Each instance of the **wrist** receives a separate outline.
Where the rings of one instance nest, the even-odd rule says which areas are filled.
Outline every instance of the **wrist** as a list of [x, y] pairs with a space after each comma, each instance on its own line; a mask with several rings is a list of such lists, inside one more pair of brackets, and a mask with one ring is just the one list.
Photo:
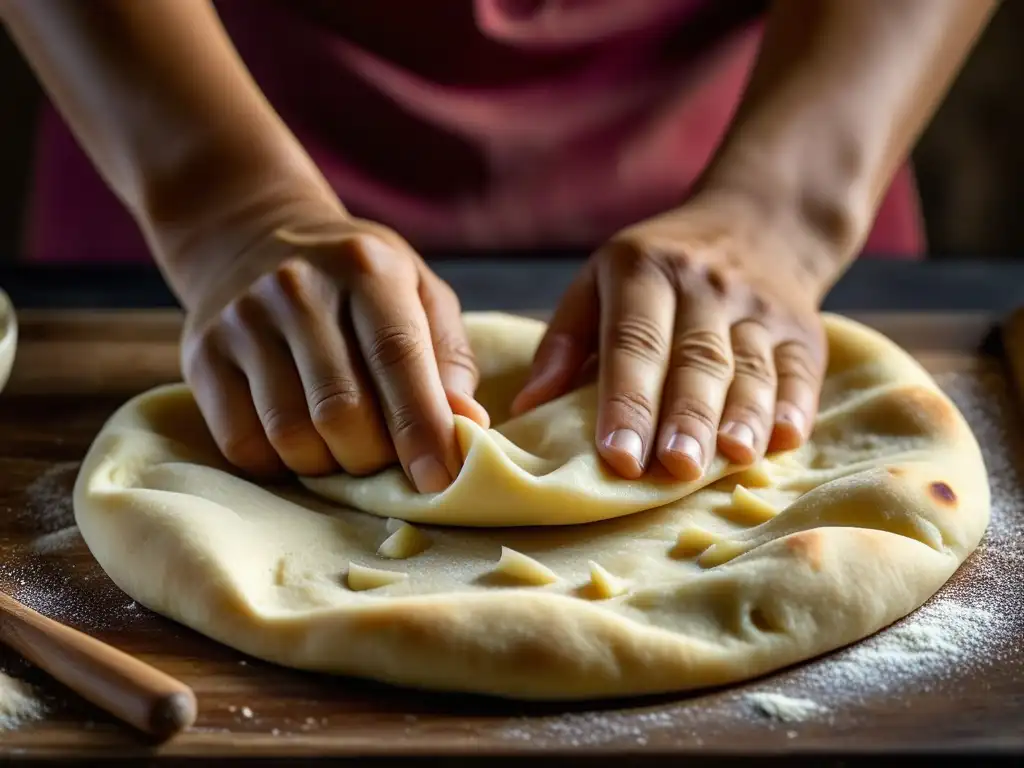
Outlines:
[[826, 292], [855, 258], [870, 228], [871, 219], [856, 182], [824, 183], [802, 176], [793, 166], [777, 171], [766, 162], [738, 162], [730, 158], [711, 167], [695, 193], [695, 200], [734, 207], [738, 215], [754, 221], [789, 242], [788, 250], [795, 260], [794, 267]]
[[814, 223], [809, 223], [798, 205], [789, 205], [762, 192], [738, 186], [707, 186], [701, 188], [679, 212], [686, 211], [688, 217], [697, 213], [702, 220], [712, 222], [715, 230], [725, 235], [725, 251], [731, 254], [734, 263], [752, 278], [800, 292], [818, 306], [852, 260], [841, 248], [820, 233]]
[[219, 301], [225, 284], [256, 279], [293, 250], [273, 236], [276, 230], [287, 227], [307, 228], [334, 227], [351, 219], [340, 202], [307, 179], [288, 179], [282, 174], [224, 178], [172, 212], [165, 206], [157, 214], [146, 212], [141, 223], [161, 270], [186, 310], [194, 310], [198, 305]]

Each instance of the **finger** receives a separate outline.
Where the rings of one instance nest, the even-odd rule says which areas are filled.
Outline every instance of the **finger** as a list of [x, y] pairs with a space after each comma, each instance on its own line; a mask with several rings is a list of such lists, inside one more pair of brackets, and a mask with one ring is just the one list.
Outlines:
[[755, 321], [743, 321], [732, 328], [732, 343], [734, 363], [734, 374], [723, 412], [718, 444], [722, 453], [734, 463], [749, 464], [763, 456], [771, 433], [777, 389], [777, 380], [771, 335], [764, 325]]
[[778, 379], [777, 401], [772, 435], [769, 444], [770, 451], [785, 451], [797, 449], [806, 439], [818, 408], [821, 386], [824, 374], [824, 359], [806, 344], [799, 342], [789, 342], [779, 346], [775, 351], [775, 362]]
[[677, 313], [670, 364], [664, 389], [658, 444], [658, 459], [668, 471], [681, 480], [692, 481], [699, 479], [716, 451], [718, 429], [721, 415], [733, 374], [732, 346], [729, 337], [729, 322], [716, 303], [691, 304]]
[[592, 352], [586, 359], [573, 378], [571, 388], [580, 388], [594, 383], [597, 381], [599, 370], [599, 360], [596, 352]]
[[285, 468], [277, 453], [268, 441], [252, 401], [247, 380], [240, 370], [226, 359], [212, 344], [202, 344], [183, 360], [183, 372], [216, 445], [226, 459], [244, 472], [259, 477], [272, 477], [284, 473]]
[[355, 276], [350, 302], [352, 319], [361, 350], [378, 394], [398, 456], [411, 481], [420, 492], [435, 493], [446, 489], [460, 469], [461, 459], [455, 439], [453, 415], [444, 390], [432, 348], [429, 324], [418, 294], [418, 275], [413, 272], [403, 273], [404, 267], [389, 270], [387, 254], [378, 254], [381, 261], [365, 260], [359, 274]]
[[560, 302], [536, 351], [528, 380], [513, 402], [512, 413], [517, 415], [558, 397], [572, 388], [582, 367], [592, 353], [596, 351], [600, 314], [595, 269], [589, 263], [570, 285]]
[[267, 439], [287, 467], [298, 475], [307, 476], [323, 475], [337, 470], [338, 466], [326, 444], [312, 423], [303, 386], [288, 346], [273, 328], [263, 310], [255, 301], [236, 302], [228, 314], [228, 330], [224, 338], [229, 352], [247, 378], [252, 401]]
[[479, 379], [479, 373], [471, 346], [462, 321], [461, 310], [457, 296], [447, 284], [429, 273], [422, 276], [419, 293], [429, 326], [434, 353], [441, 382], [453, 412], [471, 419], [485, 428], [489, 427], [490, 420], [486, 410], [474, 398]]
[[676, 306], [674, 289], [660, 270], [642, 260], [629, 257], [608, 260], [602, 271], [599, 287], [601, 303], [599, 372], [599, 400], [597, 424], [598, 451], [617, 473], [634, 480], [643, 474], [651, 447], [668, 363], [669, 348]]
[[380, 470], [396, 461], [396, 454], [371, 383], [361, 365], [359, 348], [353, 334], [347, 334], [342, 327], [339, 292], [335, 284], [313, 268], [307, 261], [284, 263], [273, 275], [261, 281], [257, 289], [269, 308], [273, 319], [283, 336], [296, 366], [311, 423], [340, 467], [349, 474], [360, 476]]

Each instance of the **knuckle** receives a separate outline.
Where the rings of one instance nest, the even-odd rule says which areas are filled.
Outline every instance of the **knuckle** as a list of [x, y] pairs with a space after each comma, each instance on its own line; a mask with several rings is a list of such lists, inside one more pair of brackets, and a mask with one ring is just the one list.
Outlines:
[[287, 450], [300, 448], [306, 445], [317, 436], [307, 415], [286, 409], [270, 408], [261, 415], [261, 421], [267, 438], [274, 447], [283, 450]]
[[772, 415], [764, 405], [754, 400], [743, 400], [730, 403], [729, 409], [729, 421], [739, 421], [756, 427], [756, 425], [770, 423]]
[[664, 415], [666, 420], [695, 422], [707, 430], [707, 434], [712, 434], [716, 428], [718, 420], [718, 415], [712, 407], [705, 400], [692, 396], [682, 396], [673, 401]]
[[311, 303], [311, 287], [314, 268], [306, 259], [292, 258], [282, 263], [266, 277], [270, 285], [272, 294], [283, 299], [290, 305], [304, 306]]
[[415, 433], [419, 427], [420, 421], [416, 412], [410, 405], [400, 405], [391, 410], [389, 419], [392, 431], [396, 439], [405, 438]]
[[395, 278], [406, 259], [399, 259], [396, 249], [378, 235], [365, 233], [358, 233], [345, 240], [340, 247], [340, 254], [348, 268], [358, 275], [365, 278]]
[[668, 344], [664, 334], [657, 324], [649, 318], [635, 316], [623, 318], [611, 325], [610, 332], [609, 345], [612, 350], [623, 355], [648, 363], [659, 363], [668, 353]]
[[437, 361], [440, 366], [452, 367], [464, 370], [471, 374], [475, 380], [478, 376], [478, 369], [472, 349], [466, 340], [461, 338], [446, 337], [439, 340], [434, 347]]
[[779, 379], [786, 378], [811, 384], [819, 378], [818, 368], [810, 351], [801, 345], [795, 344], [787, 344], [778, 348], [776, 354]]
[[646, 396], [641, 393], [624, 391], [614, 393], [607, 399], [607, 405], [625, 413], [630, 421], [637, 425], [644, 426], [653, 423], [655, 412], [654, 403]]
[[275, 458], [263, 435], [255, 432], [230, 433], [221, 440], [221, 452], [231, 464], [244, 470], [258, 472], [273, 466]]
[[359, 387], [352, 380], [341, 377], [334, 377], [319, 383], [310, 389], [306, 396], [313, 425], [319, 430], [333, 431], [350, 424], [357, 419], [368, 406]]
[[776, 378], [773, 362], [767, 356], [760, 352], [738, 348], [733, 351], [734, 376], [738, 378], [743, 377], [765, 386], [774, 386]]
[[620, 275], [644, 275], [652, 273], [663, 274], [663, 270], [660, 257], [650, 246], [646, 239], [639, 235], [628, 233], [623, 233], [612, 240], [609, 245], [607, 258], [614, 271]]
[[729, 271], [722, 268], [713, 267], [708, 269], [705, 274], [705, 279], [708, 286], [712, 291], [720, 297], [724, 297], [735, 290], [735, 276]]
[[226, 306], [222, 313], [222, 319], [229, 328], [236, 329], [250, 329], [260, 324], [266, 314], [261, 300], [253, 294], [247, 291], [234, 299]]
[[405, 325], [387, 325], [379, 328], [375, 331], [368, 353], [368, 363], [377, 370], [388, 370], [419, 359], [424, 353], [423, 343], [412, 327]]
[[678, 335], [674, 341], [672, 353], [673, 367], [698, 370], [717, 380], [728, 380], [733, 374], [733, 358], [726, 340], [720, 335], [712, 331], [704, 330], [692, 330]]

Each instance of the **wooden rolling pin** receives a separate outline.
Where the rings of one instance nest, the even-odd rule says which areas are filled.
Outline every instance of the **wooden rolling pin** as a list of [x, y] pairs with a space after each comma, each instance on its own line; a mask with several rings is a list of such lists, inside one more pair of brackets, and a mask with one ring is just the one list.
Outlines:
[[78, 631], [54, 621], [30, 609], [5, 593], [0, 592], [0, 640], [40, 668], [89, 701], [142, 731], [166, 739], [187, 728], [196, 720], [197, 704], [193, 691], [186, 685], [135, 658]]

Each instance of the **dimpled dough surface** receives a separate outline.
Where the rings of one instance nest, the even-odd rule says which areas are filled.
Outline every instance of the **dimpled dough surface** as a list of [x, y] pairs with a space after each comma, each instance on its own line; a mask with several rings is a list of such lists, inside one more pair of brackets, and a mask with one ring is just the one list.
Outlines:
[[468, 461], [448, 492], [430, 499], [413, 496], [398, 470], [359, 480], [340, 477], [305, 481], [321, 498], [300, 487], [262, 488], [232, 474], [219, 455], [186, 387], [161, 387], [129, 401], [107, 423], [87, 454], [75, 488], [76, 519], [94, 556], [120, 588], [148, 607], [253, 656], [298, 668], [368, 677], [405, 685], [533, 699], [581, 699], [685, 690], [748, 679], [856, 641], [911, 612], [939, 589], [977, 545], [988, 521], [990, 492], [979, 449], [965, 421], [924, 370], [893, 343], [852, 321], [826, 315], [831, 359], [814, 434], [806, 446], [747, 468], [715, 464], [707, 488], [657, 478], [636, 484], [614, 480], [600, 466], [592, 449], [594, 392], [584, 388], [517, 420], [505, 421], [509, 399], [522, 381], [543, 325], [493, 313], [465, 318], [484, 376], [480, 395], [497, 428], [487, 432], [460, 420], [459, 437]]

